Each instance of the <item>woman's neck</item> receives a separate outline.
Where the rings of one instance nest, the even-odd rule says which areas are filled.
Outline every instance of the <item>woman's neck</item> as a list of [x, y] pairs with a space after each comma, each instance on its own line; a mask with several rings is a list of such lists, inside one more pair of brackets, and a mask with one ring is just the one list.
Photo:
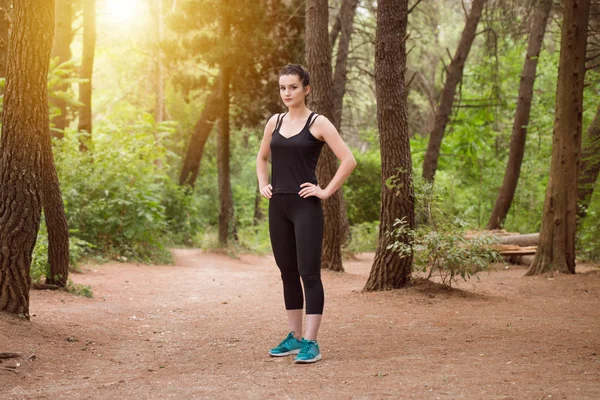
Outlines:
[[288, 117], [293, 120], [306, 118], [307, 114], [311, 111], [307, 108], [305, 104], [303, 104], [297, 107], [289, 107], [288, 110]]

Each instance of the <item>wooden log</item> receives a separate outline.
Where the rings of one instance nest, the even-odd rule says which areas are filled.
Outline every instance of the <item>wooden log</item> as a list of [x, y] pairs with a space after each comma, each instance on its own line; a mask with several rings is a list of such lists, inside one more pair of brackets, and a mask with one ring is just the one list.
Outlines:
[[504, 256], [504, 260], [509, 263], [514, 264], [529, 266], [533, 261], [535, 256], [534, 254], [532, 255], [508, 255]]
[[506, 244], [522, 246], [537, 246], [538, 241], [539, 237], [539, 233], [528, 234], [507, 236], [500, 236], [498, 243], [502, 244]]

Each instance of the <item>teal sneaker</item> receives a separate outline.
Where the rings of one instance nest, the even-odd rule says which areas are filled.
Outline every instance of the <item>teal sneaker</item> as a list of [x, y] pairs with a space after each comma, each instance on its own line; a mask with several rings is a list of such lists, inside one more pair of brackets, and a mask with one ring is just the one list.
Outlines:
[[318, 361], [322, 359], [318, 344], [315, 340], [303, 340], [304, 345], [298, 354], [295, 359], [295, 363], [313, 363]]
[[299, 340], [294, 337], [294, 333], [293, 331], [288, 334], [286, 338], [282, 341], [274, 348], [269, 351], [269, 355], [275, 357], [279, 357], [286, 356], [299, 353], [304, 344], [303, 341]]

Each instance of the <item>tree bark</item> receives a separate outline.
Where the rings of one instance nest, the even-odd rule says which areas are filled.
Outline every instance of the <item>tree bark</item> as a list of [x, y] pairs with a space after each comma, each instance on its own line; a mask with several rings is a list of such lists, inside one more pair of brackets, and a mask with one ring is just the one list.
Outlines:
[[92, 140], [92, 80], [96, 42], [96, 11], [95, 0], [83, 0], [83, 51], [80, 78], [87, 80], [79, 85], [79, 100], [84, 105], [80, 108], [78, 130], [81, 132], [86, 132], [86, 136], [82, 136], [80, 143], [80, 151], [87, 151]]
[[339, 13], [339, 17], [341, 22], [341, 28], [340, 37], [336, 59], [335, 70], [333, 78], [333, 116], [334, 118], [332, 122], [339, 132], [341, 129], [343, 101], [346, 86], [347, 64], [350, 42], [352, 34], [354, 17], [356, 13], [356, 9], [358, 5], [358, 0], [343, 0]]
[[[329, 45], [328, 22], [328, 0], [306, 0], [306, 58], [312, 81], [311, 106], [314, 111], [334, 121], [333, 112], [331, 49]], [[341, 246], [344, 239], [344, 234], [342, 213], [343, 211], [341, 191], [337, 191], [333, 196], [323, 201], [324, 225], [324, 232], [321, 264], [322, 268], [337, 271], [343, 271], [341, 252]], [[317, 166], [317, 173], [318, 181], [321, 187], [327, 186], [337, 171], [337, 160], [332, 150], [325, 144], [322, 150]]]
[[[56, 0], [55, 9], [55, 33], [51, 57], [57, 59], [59, 64], [69, 61], [72, 57], [71, 48], [70, 49], [73, 38], [72, 20], [73, 22], [73, 0]], [[67, 117], [67, 102], [63, 99], [57, 98], [53, 100], [55, 104], [60, 110], [60, 114], [54, 117], [52, 121], [56, 129], [51, 132], [53, 136], [62, 139], [64, 136], [63, 130], [67, 127], [69, 121]], [[62, 84], [57, 87], [58, 90], [67, 90], [69, 85]]]
[[9, 12], [12, 4], [12, 0], [0, 0], [0, 78], [5, 78], [7, 70], [7, 59], [9, 47], [9, 34], [12, 22]]
[[[379, 238], [373, 265], [367, 282], [363, 291], [373, 291], [400, 288], [409, 284], [412, 267], [412, 254], [402, 258], [394, 251], [387, 247], [395, 240], [388, 235], [396, 219], [404, 218], [410, 229], [415, 228], [414, 205], [414, 193], [412, 183], [412, 166], [409, 137], [407, 97], [405, 83], [406, 57], [406, 47], [405, 43], [407, 28], [408, 0], [379, 0], [377, 12], [375, 74], [378, 129], [379, 129], [382, 166], [381, 183], [381, 200]], [[396, 188], [390, 188], [386, 183], [391, 176], [395, 176]]]
[[578, 165], [581, 149], [582, 118], [586, 47], [590, 0], [564, 0], [563, 16], [554, 126], [552, 155], [549, 180], [547, 188], [537, 254], [526, 275], [533, 275], [553, 271], [568, 273], [575, 273], [575, 248], [577, 205]]
[[509, 155], [502, 185], [493, 210], [487, 225], [486, 229], [498, 229], [502, 227], [512, 203], [517, 186], [524, 154], [535, 80], [537, 65], [553, 0], [541, 0], [538, 4], [533, 17], [527, 52], [521, 76], [517, 105], [512, 130]]
[[[220, 111], [221, 127], [218, 138], [218, 173], [220, 206], [219, 219], [219, 245], [226, 248], [229, 234], [229, 226], [233, 204], [232, 203], [232, 198], [230, 178], [230, 137], [229, 111], [230, 103], [230, 67], [225, 52], [221, 60], [221, 96]], [[225, 44], [229, 42], [231, 29], [229, 15], [230, 11], [229, 0], [221, 0], [222, 11], [221, 32], [221, 42]], [[226, 44], [222, 48], [227, 48]]]
[[7, 82], [2, 119], [2, 131], [0, 151], [0, 310], [20, 315], [29, 320], [30, 267], [40, 221], [42, 203], [41, 192], [42, 159], [41, 144], [49, 134], [47, 78], [54, 27], [54, 0], [19, 0], [14, 5], [14, 26], [10, 39], [10, 50], [8, 58]]
[[583, 147], [581, 165], [579, 176], [579, 183], [577, 195], [579, 205], [578, 208], [578, 215], [580, 219], [584, 218], [593, 194], [595, 185], [597, 184], [598, 176], [600, 172], [600, 107], [599, 105], [596, 115], [588, 129], [587, 134], [583, 142]]
[[213, 89], [205, 101], [205, 105], [191, 137], [181, 171], [179, 182], [180, 185], [187, 185], [193, 189], [197, 178], [203, 154], [204, 147], [213, 127], [219, 113], [220, 107], [219, 92], [221, 85], [220, 81], [217, 81], [214, 86]]
[[437, 168], [440, 149], [446, 126], [449, 121], [457, 85], [462, 78], [465, 63], [473, 43], [476, 33], [477, 26], [486, 0], [473, 0], [472, 6], [463, 31], [461, 37], [457, 50], [447, 70], [446, 77], [446, 81], [442, 92], [438, 109], [436, 115], [434, 128], [431, 132], [423, 165], [423, 178], [431, 183], [434, 179], [435, 173]]

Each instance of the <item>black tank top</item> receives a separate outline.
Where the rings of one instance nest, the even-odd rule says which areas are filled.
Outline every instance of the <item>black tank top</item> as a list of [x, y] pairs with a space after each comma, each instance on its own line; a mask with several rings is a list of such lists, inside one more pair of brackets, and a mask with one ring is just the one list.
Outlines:
[[296, 194], [301, 190], [300, 185], [306, 182], [317, 184], [317, 180], [315, 170], [321, 150], [325, 142], [316, 138], [310, 133], [309, 128], [318, 116], [314, 117], [314, 112], [310, 114], [305, 125], [301, 131], [293, 136], [287, 138], [280, 134], [280, 130], [285, 114], [282, 116], [278, 116], [276, 126], [273, 132], [270, 144], [272, 165], [271, 173], [272, 177], [271, 181], [274, 194], [280, 194], [291, 193]]

